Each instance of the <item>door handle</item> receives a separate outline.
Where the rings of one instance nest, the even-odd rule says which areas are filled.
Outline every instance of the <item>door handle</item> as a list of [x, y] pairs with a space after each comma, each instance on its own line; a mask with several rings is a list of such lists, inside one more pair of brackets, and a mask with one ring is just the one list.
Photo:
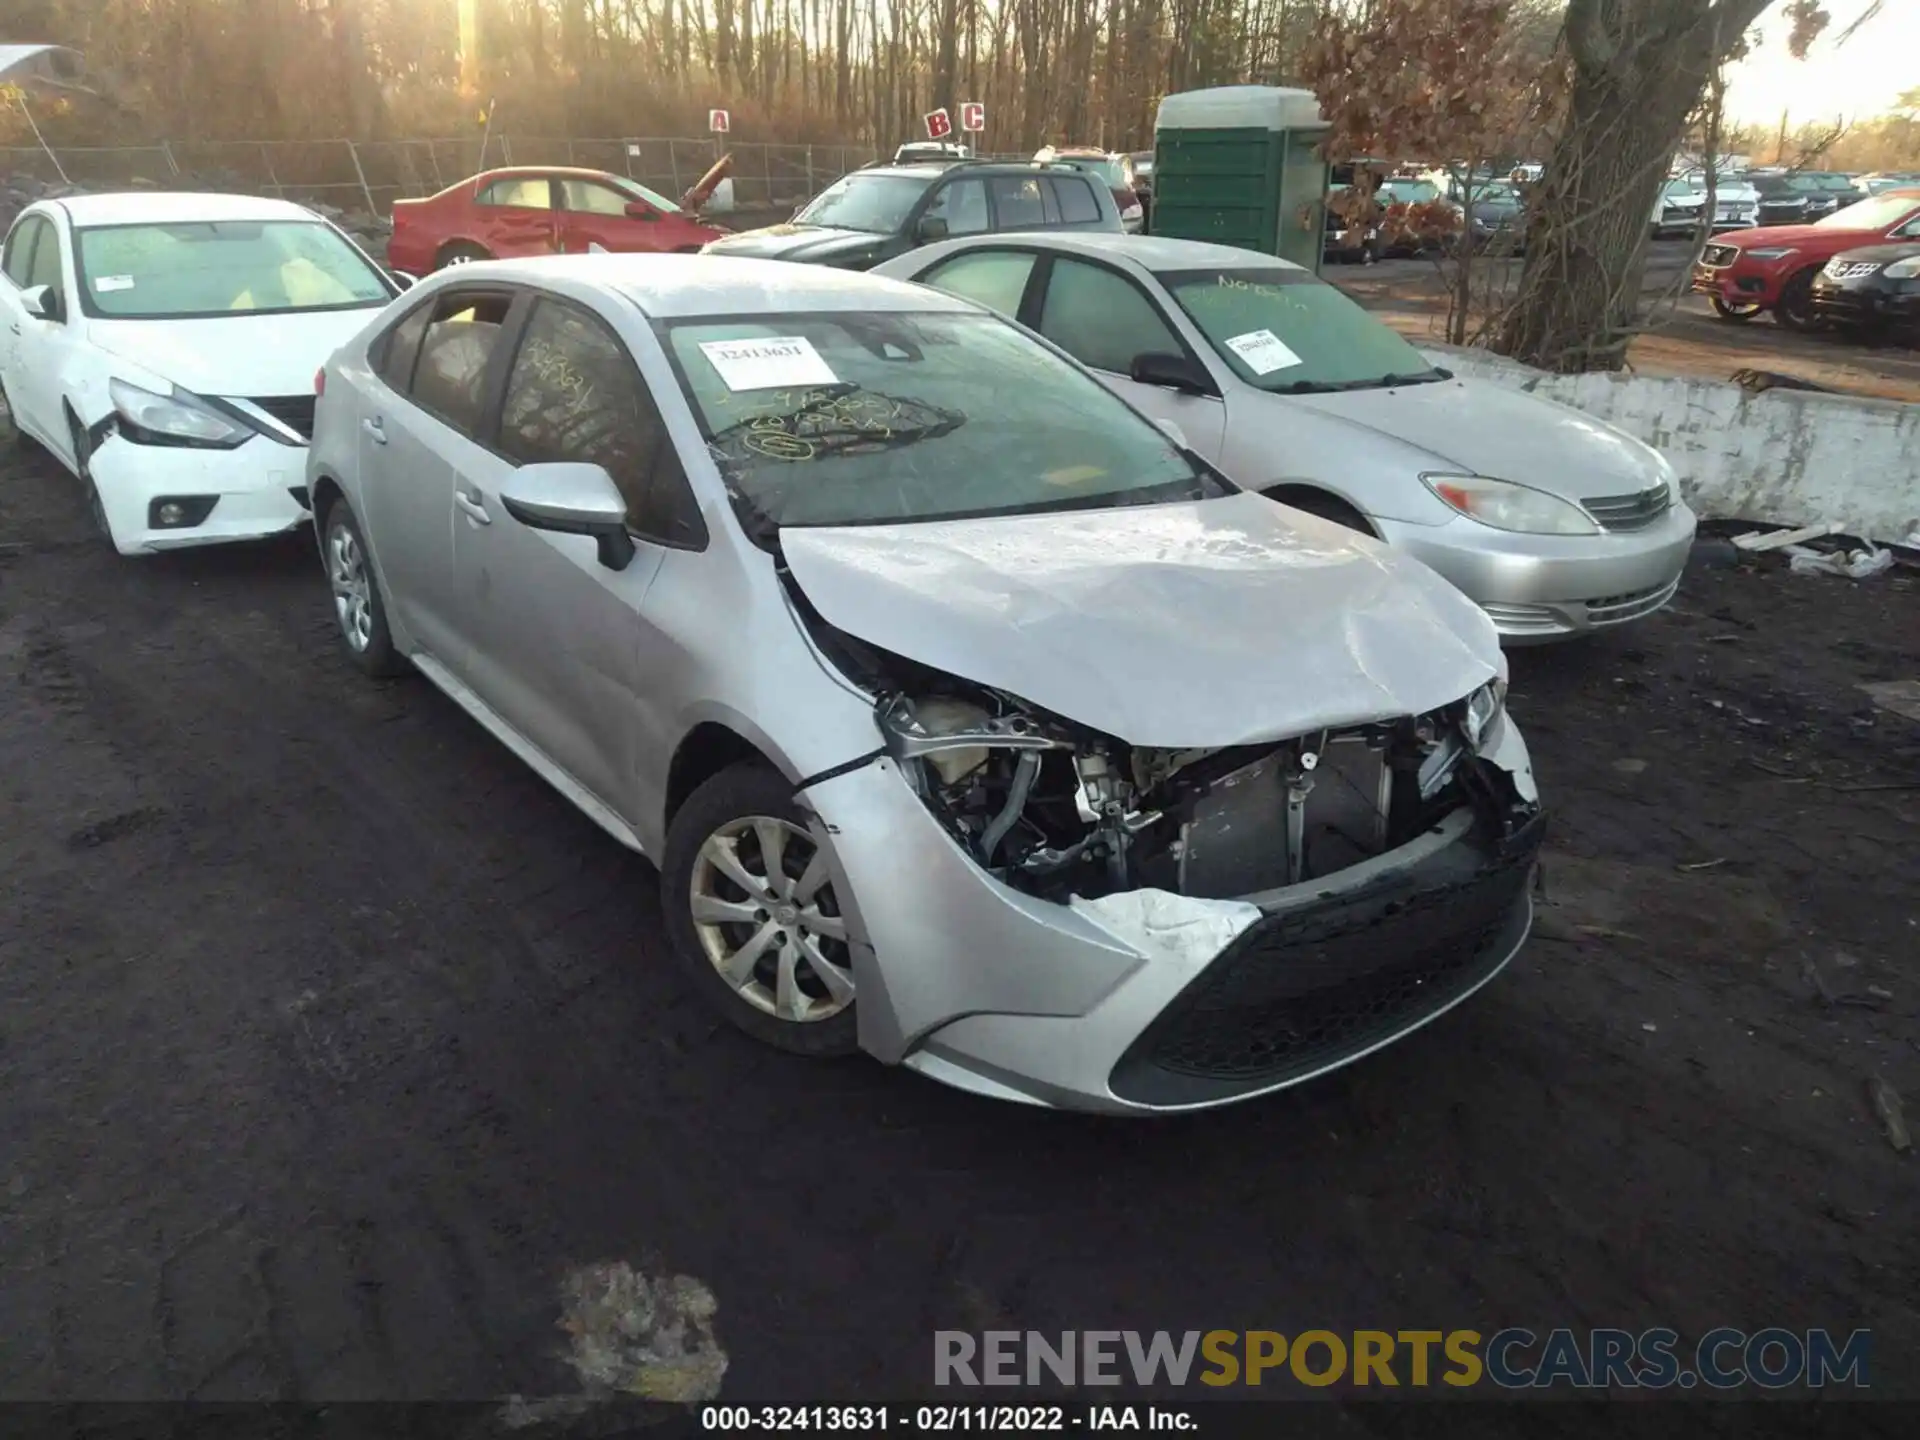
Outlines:
[[383, 422], [380, 417], [368, 417], [363, 419], [363, 430], [374, 442], [383, 445], [387, 443], [387, 438], [384, 431]]
[[471, 519], [480, 524], [491, 524], [492, 518], [478, 494], [456, 489], [455, 499], [457, 506]]

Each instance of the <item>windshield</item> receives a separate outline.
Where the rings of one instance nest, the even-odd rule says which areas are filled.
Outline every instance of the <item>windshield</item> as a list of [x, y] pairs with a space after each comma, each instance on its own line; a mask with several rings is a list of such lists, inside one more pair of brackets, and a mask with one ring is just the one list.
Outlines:
[[1275, 393], [1370, 387], [1445, 378], [1407, 342], [1334, 287], [1303, 271], [1272, 269], [1197, 270], [1158, 277], [1217, 352], [1245, 383]]
[[1665, 183], [1663, 194], [1670, 197], [1695, 194], [1697, 188], [1692, 181], [1685, 180], [1672, 180]]
[[1920, 207], [1920, 200], [1910, 196], [1888, 195], [1871, 198], [1840, 209], [1815, 223], [1815, 228], [1878, 230], [1890, 227]]
[[1154, 503], [1229, 493], [1155, 427], [1087, 375], [1003, 320], [979, 313], [836, 312], [664, 322], [663, 338], [744, 527], [760, 538], [782, 526], [878, 524]]
[[667, 213], [682, 213], [679, 205], [638, 182], [619, 176], [606, 176], [606, 182], [621, 190], [631, 198], [642, 200], [654, 209]]
[[832, 184], [794, 217], [794, 223], [846, 229], [879, 234], [893, 234], [903, 226], [907, 216], [935, 177], [852, 174]]
[[1440, 198], [1439, 188], [1430, 182], [1418, 180], [1391, 180], [1380, 186], [1380, 193], [1385, 203], [1393, 204], [1398, 203], [1413, 205], [1432, 203]]
[[100, 318], [159, 319], [381, 307], [396, 293], [381, 274], [331, 227], [316, 221], [221, 221], [91, 227], [77, 231], [76, 266], [85, 311]]

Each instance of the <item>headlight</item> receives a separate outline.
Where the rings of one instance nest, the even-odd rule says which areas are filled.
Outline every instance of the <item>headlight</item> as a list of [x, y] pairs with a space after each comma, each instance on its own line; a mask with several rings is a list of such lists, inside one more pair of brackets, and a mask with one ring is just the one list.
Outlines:
[[124, 438], [144, 444], [231, 449], [257, 433], [216, 413], [191, 394], [176, 386], [170, 395], [158, 394], [115, 377], [109, 381], [109, 395], [119, 418]]
[[1494, 733], [1503, 711], [1507, 687], [1506, 678], [1495, 678], [1468, 697], [1463, 722], [1468, 742], [1476, 750], [1481, 749], [1484, 740]]
[[1887, 278], [1898, 279], [1907, 279], [1920, 277], [1920, 254], [1912, 257], [1894, 262], [1886, 267], [1883, 273]]
[[1795, 255], [1798, 251], [1793, 247], [1763, 247], [1742, 251], [1749, 258], [1760, 260], [1777, 260]]
[[1507, 481], [1474, 476], [1422, 475], [1422, 480], [1435, 495], [1456, 512], [1501, 531], [1536, 534], [1589, 535], [1601, 533], [1598, 524], [1575, 503], [1540, 490]]

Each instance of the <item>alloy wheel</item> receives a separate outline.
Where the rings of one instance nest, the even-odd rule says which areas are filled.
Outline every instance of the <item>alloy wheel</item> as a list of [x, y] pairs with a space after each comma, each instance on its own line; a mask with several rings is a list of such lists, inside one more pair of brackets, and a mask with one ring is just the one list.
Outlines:
[[357, 535], [349, 525], [335, 525], [329, 532], [327, 546], [327, 567], [338, 622], [349, 645], [356, 653], [365, 651], [371, 642], [373, 629], [371, 582]]
[[822, 1022], [844, 1011], [855, 999], [845, 923], [833, 896], [826, 859], [808, 831], [783, 819], [756, 814], [729, 821], [706, 837], [693, 866], [688, 897], [695, 931], [708, 962], [742, 1000], [776, 1019], [798, 1023]]

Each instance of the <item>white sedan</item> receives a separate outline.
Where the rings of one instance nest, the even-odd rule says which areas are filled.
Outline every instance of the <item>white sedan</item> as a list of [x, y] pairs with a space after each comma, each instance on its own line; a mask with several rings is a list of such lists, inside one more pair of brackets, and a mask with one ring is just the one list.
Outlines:
[[402, 288], [344, 234], [315, 213], [289, 202], [218, 194], [130, 193], [77, 196], [39, 202], [21, 211], [6, 237], [0, 285], [0, 384], [15, 431], [44, 445], [80, 479], [103, 535], [124, 555], [262, 537], [297, 529], [309, 520], [304, 475], [318, 367]]

